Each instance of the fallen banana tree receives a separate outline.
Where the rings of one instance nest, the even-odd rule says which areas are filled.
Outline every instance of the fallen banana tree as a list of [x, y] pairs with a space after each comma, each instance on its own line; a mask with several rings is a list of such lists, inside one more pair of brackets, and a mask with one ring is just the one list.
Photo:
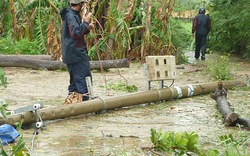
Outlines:
[[31, 59], [46, 60], [53, 60], [51, 56], [49, 55], [20, 55], [22, 54], [18, 55], [20, 54], [14, 55], [1, 55], [0, 53], [0, 57], [1, 59], [8, 58], [22, 58]]
[[[62, 63], [61, 61], [57, 61], [51, 60], [49, 59], [48, 55], [44, 56], [36, 56], [28, 55], [26, 58], [25, 55], [0, 55], [0, 67], [22, 67], [34, 69], [45, 69], [49, 70], [66, 69], [66, 64]], [[130, 65], [128, 59], [117, 59], [115, 60], [106, 60], [94, 61], [90, 61], [90, 65], [92, 70], [99, 70], [101, 66], [103, 69], [118, 68], [129, 68]]]
[[[206, 83], [193, 84], [177, 87], [178, 86], [160, 89], [148, 90], [149, 91], [138, 92], [116, 97], [109, 98], [103, 99], [105, 98], [99, 98], [92, 100], [73, 104], [63, 105], [57, 107], [49, 108], [44, 108], [39, 110], [40, 117], [42, 121], [49, 120], [62, 119], [67, 117], [96, 112], [102, 112], [102, 111], [125, 107], [147, 103], [164, 101], [174, 99], [190, 97], [198, 95], [207, 94], [213, 92], [217, 87], [217, 82], [210, 82]], [[17, 114], [8, 115], [7, 118], [0, 118], [0, 125], [5, 124], [13, 124], [17, 122], [21, 122], [22, 120], [23, 125], [27, 125], [36, 122], [36, 115], [32, 111], [28, 112], [25, 112]], [[242, 81], [223, 81], [223, 84], [228, 88], [245, 85]]]
[[248, 119], [242, 118], [236, 113], [231, 109], [230, 104], [227, 100], [227, 88], [223, 87], [226, 85], [221, 82], [218, 82], [218, 86], [216, 90], [211, 94], [210, 93], [210, 97], [214, 99], [216, 101], [218, 110], [219, 110], [222, 115], [223, 119], [223, 124], [224, 122], [225, 126], [237, 126], [237, 124], [245, 126], [246, 128], [250, 128], [250, 120]]

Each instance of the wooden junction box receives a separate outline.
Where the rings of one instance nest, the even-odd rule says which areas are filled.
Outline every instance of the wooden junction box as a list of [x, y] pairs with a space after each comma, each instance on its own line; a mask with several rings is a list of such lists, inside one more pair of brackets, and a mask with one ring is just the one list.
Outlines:
[[154, 81], [169, 80], [174, 80], [176, 77], [176, 71], [175, 56], [167, 55], [163, 56], [147, 56], [146, 59], [146, 74], [149, 82], [150, 81]]

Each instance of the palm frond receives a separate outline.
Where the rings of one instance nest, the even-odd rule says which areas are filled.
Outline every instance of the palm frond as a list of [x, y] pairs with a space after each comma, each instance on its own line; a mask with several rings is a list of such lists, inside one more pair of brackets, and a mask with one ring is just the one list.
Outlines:
[[123, 18], [118, 18], [116, 19], [117, 27], [117, 35], [115, 36], [120, 37], [121, 37], [123, 41], [123, 47], [127, 47], [127, 45], [131, 43], [131, 37], [129, 29], [129, 27], [126, 22], [126, 21], [123, 20]]
[[[41, 16], [41, 14], [43, 10], [41, 10], [41, 3], [39, 3], [38, 10], [38, 14], [36, 20], [35, 20], [38, 26], [36, 27], [37, 31], [36, 36], [37, 34], [37, 38], [40, 44], [41, 49], [40, 49], [41, 51], [39, 52], [44, 53], [45, 53], [46, 49], [46, 44], [45, 46], [46, 41], [43, 29], [43, 24]], [[41, 2], [41, 0], [37, 0], [40, 2]]]

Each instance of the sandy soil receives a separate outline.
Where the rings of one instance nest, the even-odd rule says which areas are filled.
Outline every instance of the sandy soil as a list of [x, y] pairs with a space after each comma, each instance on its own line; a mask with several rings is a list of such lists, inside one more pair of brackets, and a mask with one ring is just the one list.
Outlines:
[[[140, 148], [142, 146], [151, 146], [150, 139], [150, 128], [179, 131], [195, 131], [199, 133], [203, 144], [212, 145], [217, 141], [215, 136], [210, 134], [216, 132], [231, 132], [234, 128], [228, 128], [224, 131], [221, 131], [224, 127], [216, 116], [214, 105], [214, 101], [207, 96], [200, 96], [191, 98], [146, 106], [138, 106], [111, 111], [99, 115], [91, 114], [84, 115], [61, 120], [51, 121], [44, 130], [41, 130], [34, 141], [34, 151], [35, 155], [65, 155], [122, 155], [121, 153], [125, 152], [129, 155], [144, 155]], [[8, 88], [0, 88], [0, 98], [5, 100], [9, 105], [9, 109], [14, 109], [33, 104], [42, 101], [45, 107], [52, 107], [61, 105], [66, 97], [69, 78], [67, 71], [58, 71], [36, 70], [21, 68], [15, 68], [3, 68], [8, 79]], [[105, 86], [111, 84], [128, 83], [128, 85], [134, 85], [138, 87], [138, 91], [146, 91], [146, 80], [143, 74], [142, 64], [136, 63], [131, 63], [130, 68], [111, 69], [107, 72], [103, 74], [98, 71], [93, 71], [93, 88], [95, 95], [102, 98], [123, 95], [128, 93], [124, 91], [120, 91], [105, 89]], [[194, 54], [189, 53], [189, 64], [182, 65], [185, 69], [176, 69], [177, 77], [173, 85], [177, 86], [211, 81], [209, 77], [206, 73], [206, 64], [210, 57], [204, 62], [192, 60]], [[247, 77], [250, 73], [250, 63], [236, 58], [232, 58], [232, 73], [236, 80], [246, 81]], [[250, 100], [249, 91], [232, 91], [231, 96], [231, 100], [238, 103], [239, 101], [248, 108], [245, 113], [249, 114]], [[32, 148], [33, 128], [19, 132], [25, 136], [27, 147]], [[164, 85], [170, 85], [173, 81], [167, 80]], [[155, 83], [153, 87], [157, 88], [159, 84]], [[241, 99], [234, 98], [240, 96]]]

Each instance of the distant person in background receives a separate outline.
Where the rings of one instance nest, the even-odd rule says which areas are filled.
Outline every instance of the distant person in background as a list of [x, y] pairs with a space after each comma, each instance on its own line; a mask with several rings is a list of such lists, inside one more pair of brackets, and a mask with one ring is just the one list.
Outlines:
[[198, 59], [199, 59], [200, 55], [200, 50], [201, 52], [201, 60], [205, 60], [206, 46], [206, 42], [209, 31], [210, 33], [211, 25], [211, 21], [208, 15], [205, 15], [206, 11], [204, 8], [200, 8], [198, 12], [198, 13], [193, 20], [192, 31], [192, 36], [195, 37], [195, 42], [196, 46], [195, 49], [195, 58]]

